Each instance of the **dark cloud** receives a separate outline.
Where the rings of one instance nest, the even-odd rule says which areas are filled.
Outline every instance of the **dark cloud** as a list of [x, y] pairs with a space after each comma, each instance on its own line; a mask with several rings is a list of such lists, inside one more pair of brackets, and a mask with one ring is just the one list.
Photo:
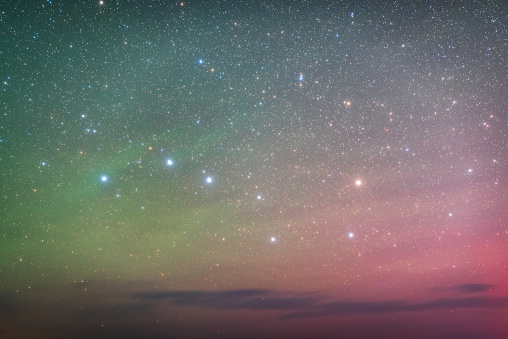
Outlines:
[[246, 289], [242, 290], [222, 291], [172, 291], [150, 292], [143, 292], [134, 294], [130, 297], [136, 298], [149, 299], [155, 300], [166, 299], [181, 299], [189, 301], [190, 300], [199, 300], [205, 298], [215, 298], [219, 297], [232, 298], [242, 298], [269, 294], [271, 292], [268, 290], [256, 289]]
[[[278, 310], [295, 311], [284, 316], [286, 318], [310, 317], [336, 315], [363, 315], [426, 311], [447, 309], [466, 308], [501, 308], [508, 307], [508, 297], [482, 297], [460, 298], [442, 298], [420, 303], [412, 303], [403, 300], [387, 301], [341, 301], [322, 303], [324, 297], [310, 294], [303, 294], [289, 295], [275, 291], [265, 290], [248, 289], [246, 290], [222, 291], [171, 291], [138, 293], [131, 296], [133, 298], [158, 301], [167, 300], [173, 305], [190, 306], [197, 306], [212, 309], [241, 309]], [[483, 290], [477, 285], [475, 290]]]
[[267, 310], [282, 309], [296, 309], [306, 307], [310, 307], [316, 304], [319, 299], [315, 296], [306, 295], [286, 296], [280, 296], [269, 290], [248, 289], [244, 290], [220, 291], [172, 291], [156, 292], [138, 293], [131, 296], [137, 298], [148, 300], [169, 300], [173, 305], [198, 306], [215, 309], [263, 309]]
[[452, 288], [462, 293], [475, 293], [488, 291], [495, 288], [495, 285], [485, 284], [465, 284], [461, 285], [458, 285]]
[[304, 312], [296, 312], [285, 315], [286, 318], [313, 317], [320, 316], [343, 315], [358, 315], [381, 314], [407, 312], [429, 311], [436, 310], [464, 308], [504, 308], [508, 307], [508, 297], [473, 297], [469, 298], [445, 298], [433, 300], [426, 302], [413, 304], [403, 301], [358, 302], [342, 301], [315, 305], [315, 307]]
[[407, 311], [421, 311], [442, 309], [463, 308], [499, 308], [508, 307], [508, 297], [472, 297], [470, 298], [444, 298], [431, 301], [423, 303], [408, 305], [405, 307]]

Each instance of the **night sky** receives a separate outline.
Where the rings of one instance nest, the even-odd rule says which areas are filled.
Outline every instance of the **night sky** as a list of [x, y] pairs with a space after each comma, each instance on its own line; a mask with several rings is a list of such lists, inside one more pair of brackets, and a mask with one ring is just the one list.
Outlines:
[[4, 338], [165, 337], [188, 338], [220, 337], [335, 338], [505, 338], [508, 334], [508, 46], [508, 1], [129, 1], [125, 0], [81, 1], [3, 1], [0, 7], [0, 336]]

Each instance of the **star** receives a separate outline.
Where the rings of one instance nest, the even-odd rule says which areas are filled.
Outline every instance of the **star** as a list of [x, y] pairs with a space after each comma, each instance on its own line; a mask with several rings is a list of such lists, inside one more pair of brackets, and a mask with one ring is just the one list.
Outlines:
[[353, 238], [354, 237], [354, 233], [350, 232], [348, 235], [349, 238]]
[[270, 239], [270, 240], [272, 243], [276, 242], [277, 239], [275, 239], [277, 238], [272, 236]]
[[359, 178], [358, 181], [357, 179], [355, 183], [356, 185], [357, 186], [361, 186], [363, 184], [361, 180]]
[[108, 177], [104, 175], [101, 177], [101, 181], [103, 182], [107, 182], [108, 181]]
[[173, 164], [173, 163], [172, 159], [168, 159], [167, 161], [167, 165], [170, 166], [174, 165]]
[[205, 181], [207, 182], [205, 183], [211, 184], [213, 182], [213, 178], [210, 176], [208, 176]]

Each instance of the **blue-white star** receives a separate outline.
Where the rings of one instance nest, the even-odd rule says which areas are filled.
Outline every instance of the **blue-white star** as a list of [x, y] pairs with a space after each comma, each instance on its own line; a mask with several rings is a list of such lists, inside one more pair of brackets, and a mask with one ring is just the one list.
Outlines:
[[172, 159], [168, 159], [167, 161], [167, 165], [170, 166], [174, 165], [173, 164], [173, 163]]
[[206, 183], [211, 184], [213, 182], [213, 178], [209, 176], [206, 178]]
[[107, 182], [108, 181], [108, 177], [104, 175], [104, 176], [101, 177], [101, 181], [103, 182]]

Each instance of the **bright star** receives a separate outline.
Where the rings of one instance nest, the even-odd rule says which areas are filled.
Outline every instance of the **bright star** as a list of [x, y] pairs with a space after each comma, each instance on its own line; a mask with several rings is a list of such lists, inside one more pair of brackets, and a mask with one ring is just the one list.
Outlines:
[[168, 166], [172, 166], [173, 164], [173, 162], [170, 158], [169, 160], [168, 158], [167, 163]]
[[106, 176], [102, 176], [101, 179], [102, 182], [107, 182], [108, 181], [108, 177]]
[[258, 200], [261, 200], [262, 198], [261, 194], [260, 196], [259, 194], [257, 197]]
[[206, 183], [210, 184], [211, 183], [213, 182], [213, 178], [209, 176], [206, 178]]
[[276, 238], [275, 237], [271, 237], [270, 240], [272, 242], [276, 242]]
[[356, 185], [357, 186], [361, 186], [362, 184], [362, 182], [359, 178], [358, 181], [357, 179], [355, 183]]
[[203, 64], [204, 60], [203, 62], [203, 59], [199, 59], [199, 64]]
[[354, 237], [354, 233], [351, 232], [348, 234], [349, 238], [353, 238]]

